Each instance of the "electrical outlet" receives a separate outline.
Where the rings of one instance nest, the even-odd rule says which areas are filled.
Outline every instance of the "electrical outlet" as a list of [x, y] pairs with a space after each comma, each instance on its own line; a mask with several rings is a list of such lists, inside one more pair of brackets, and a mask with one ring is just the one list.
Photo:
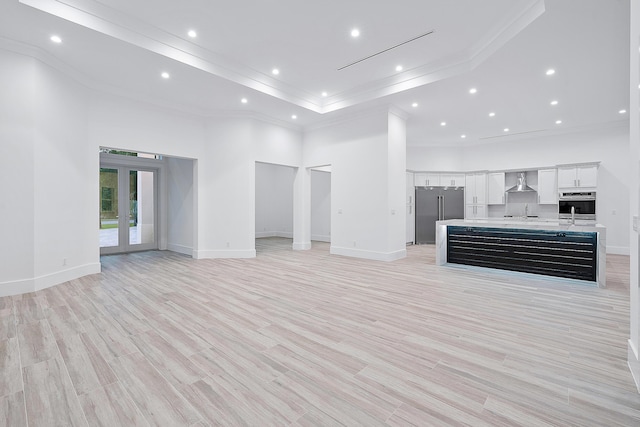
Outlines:
[[67, 265], [67, 258], [63, 258], [62, 265], [65, 266]]
[[227, 248], [231, 247], [230, 246], [230, 242], [227, 242], [226, 245]]
[[356, 247], [356, 241], [353, 241], [353, 247]]

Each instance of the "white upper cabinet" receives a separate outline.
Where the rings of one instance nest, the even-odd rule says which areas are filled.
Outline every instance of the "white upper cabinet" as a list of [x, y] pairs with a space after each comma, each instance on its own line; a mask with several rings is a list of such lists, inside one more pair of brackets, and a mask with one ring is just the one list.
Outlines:
[[595, 188], [597, 185], [597, 165], [586, 165], [582, 166], [560, 167], [558, 169], [558, 188]]
[[465, 187], [465, 174], [459, 173], [450, 173], [446, 174], [444, 173], [440, 175], [440, 186], [444, 186], [449, 187], [449, 186], [458, 187]]
[[494, 173], [489, 173], [487, 176], [487, 204], [492, 205], [496, 205], [505, 204], [505, 172], [496, 172]]
[[465, 180], [465, 196], [466, 204], [487, 204], [487, 173], [476, 173], [474, 174], [467, 174]]
[[415, 173], [415, 186], [423, 187], [426, 186], [440, 186], [440, 173]]
[[558, 188], [556, 174], [556, 169], [544, 169], [538, 171], [538, 204], [557, 204]]
[[448, 173], [426, 172], [414, 173], [414, 185], [420, 187], [430, 186], [455, 187], [465, 187], [465, 173]]

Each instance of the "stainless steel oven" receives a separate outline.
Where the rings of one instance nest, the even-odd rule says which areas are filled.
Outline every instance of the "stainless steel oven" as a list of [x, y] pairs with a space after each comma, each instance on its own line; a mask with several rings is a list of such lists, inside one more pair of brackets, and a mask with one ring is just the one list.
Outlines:
[[559, 219], [570, 219], [572, 214], [572, 206], [574, 209], [576, 219], [587, 220], [596, 220], [596, 192], [564, 192], [559, 194]]

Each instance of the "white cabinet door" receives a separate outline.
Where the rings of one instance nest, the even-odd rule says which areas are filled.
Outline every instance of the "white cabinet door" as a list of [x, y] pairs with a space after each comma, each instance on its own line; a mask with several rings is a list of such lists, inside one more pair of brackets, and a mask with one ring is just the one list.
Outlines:
[[451, 187], [465, 187], [465, 174], [460, 174], [452, 173], [450, 174], [440, 174], [440, 186]]
[[415, 173], [414, 176], [414, 185], [417, 187], [422, 187], [428, 185], [426, 184], [427, 178], [427, 174], [425, 173]]
[[577, 187], [597, 187], [597, 166], [581, 166], [576, 168], [576, 176], [578, 183]]
[[566, 188], [577, 187], [576, 168], [572, 167], [562, 167], [558, 169], [558, 173], [557, 177], [558, 181], [558, 188]]
[[406, 243], [413, 243], [415, 239], [415, 189], [414, 184], [415, 178], [413, 173], [407, 172], [406, 175]]
[[465, 200], [466, 204], [474, 204], [476, 196], [476, 184], [475, 175], [470, 174], [465, 176]]
[[477, 174], [467, 174], [465, 180], [465, 199], [467, 204], [486, 204], [487, 196], [487, 174], [483, 173], [479, 173]]
[[597, 165], [590, 165], [588, 166], [565, 167], [558, 168], [558, 188], [584, 188], [586, 187], [593, 188], [597, 187]]
[[475, 189], [476, 197], [476, 204], [486, 204], [487, 200], [487, 174], [483, 173], [479, 174], [475, 174], [475, 181], [476, 185]]
[[447, 187], [454, 186], [454, 184], [453, 179], [451, 174], [440, 174], [440, 186]]
[[557, 202], [558, 187], [556, 179], [556, 169], [547, 169], [543, 170], [538, 170], [538, 204], [556, 204]]
[[487, 204], [492, 205], [496, 205], [505, 204], [505, 172], [497, 172], [488, 174], [487, 179], [488, 186], [487, 195]]
[[440, 180], [440, 174], [438, 173], [427, 173], [426, 176], [426, 186], [439, 186], [441, 185]]
[[486, 218], [487, 216], [487, 209], [486, 205], [466, 205], [466, 213], [465, 218], [468, 219], [479, 219]]

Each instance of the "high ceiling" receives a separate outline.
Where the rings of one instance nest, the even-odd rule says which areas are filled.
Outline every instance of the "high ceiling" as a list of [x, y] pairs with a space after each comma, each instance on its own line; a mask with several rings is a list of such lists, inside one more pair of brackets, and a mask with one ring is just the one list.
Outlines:
[[[233, 2], [151, 0], [0, 0], [0, 47], [36, 48], [39, 55], [94, 88], [201, 114], [233, 113], [253, 114], [303, 129], [323, 122], [346, 118], [363, 110], [392, 105], [407, 112], [409, 146], [477, 144], [534, 133], [553, 133], [614, 124], [628, 118], [618, 111], [627, 109], [629, 96], [629, 1], [623, 0], [397, 0], [393, 2], [363, 0], [304, 2], [297, 0], [245, 0]], [[63, 42], [52, 43], [50, 36], [58, 35]], [[352, 29], [359, 29], [359, 37], [351, 36]]]

